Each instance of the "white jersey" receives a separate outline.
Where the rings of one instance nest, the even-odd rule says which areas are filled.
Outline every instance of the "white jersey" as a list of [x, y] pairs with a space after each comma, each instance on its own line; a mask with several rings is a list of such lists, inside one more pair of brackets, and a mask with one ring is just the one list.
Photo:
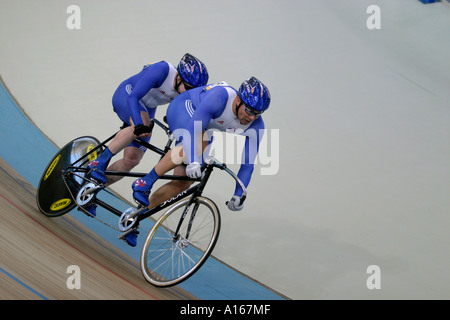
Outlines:
[[217, 130], [229, 132], [241, 134], [252, 124], [250, 123], [246, 125], [242, 125], [235, 115], [232, 106], [235, 99], [237, 95], [237, 92], [225, 83], [225, 85], [221, 84], [226, 90], [228, 95], [228, 99], [225, 107], [222, 113], [219, 117], [212, 119], [208, 125], [207, 125], [206, 129], [217, 129]]
[[177, 70], [172, 64], [168, 63], [169, 67], [169, 72], [165, 80], [161, 86], [157, 88], [152, 88], [145, 96], [140, 99], [140, 104], [146, 107], [151, 108], [156, 108], [157, 106], [166, 104], [171, 102], [179, 93], [174, 89], [174, 84], [175, 78], [177, 74]]

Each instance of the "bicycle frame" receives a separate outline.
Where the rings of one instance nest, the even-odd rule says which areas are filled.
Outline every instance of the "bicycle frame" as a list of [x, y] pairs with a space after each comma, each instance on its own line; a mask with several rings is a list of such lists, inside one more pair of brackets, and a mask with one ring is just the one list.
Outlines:
[[[189, 203], [190, 206], [192, 203], [194, 198], [201, 195], [208, 181], [213, 168], [213, 166], [206, 165], [205, 173], [202, 179], [193, 179], [185, 177], [187, 181], [199, 181], [199, 183], [181, 192], [177, 195], [157, 206], [151, 209], [146, 212], [145, 211], [138, 215], [138, 222], [149, 217], [154, 214], [158, 212], [187, 197], [191, 196], [191, 200]], [[165, 179], [171, 179], [176, 176], [165, 175]], [[182, 176], [177, 178], [183, 178]]]
[[[227, 171], [234, 179], [240, 183], [244, 191], [242, 198], [243, 202], [246, 196], [246, 188], [233, 172], [227, 169], [226, 165], [219, 162], [215, 159], [209, 156], [209, 161], [206, 161], [202, 168], [203, 173], [202, 178], [193, 179], [186, 176], [168, 175], [163, 175], [158, 179], [169, 180], [179, 180], [195, 182], [199, 183], [181, 192], [170, 199], [150, 209], [142, 207], [136, 211], [137, 218], [135, 224], [139, 226], [139, 222], [183, 199], [192, 196], [187, 208], [192, 204], [195, 198], [201, 195], [209, 179], [214, 167]], [[89, 160], [89, 155], [104, 147], [107, 143], [115, 137], [117, 132], [67, 167], [63, 174], [63, 179], [71, 179], [72, 183], [82, 186], [73, 178], [79, 173], [87, 173], [89, 169], [78, 167], [85, 165]], [[134, 140], [148, 149], [158, 154], [162, 157], [169, 151], [173, 140], [169, 128], [157, 120], [152, 118], [152, 130], [154, 122], [165, 131], [168, 136], [168, 141], [163, 150], [137, 138]], [[106, 170], [104, 175], [140, 178], [143, 177], [148, 173], [131, 172], [110, 171]], [[95, 197], [93, 201], [98, 205], [120, 217], [124, 213], [105, 202]], [[177, 234], [186, 214], [186, 211], [182, 216], [175, 234]], [[124, 232], [124, 234], [131, 231], [131, 229]], [[193, 215], [196, 214], [194, 209]]]
[[[162, 175], [159, 179], [168, 180], [179, 180], [195, 182], [203, 182], [186, 190], [143, 214], [139, 221], [146, 218], [178, 201], [187, 197], [195, 193], [195, 197], [201, 194], [212, 170], [208, 170], [203, 179], [193, 179], [186, 176], [168, 175]], [[102, 148], [117, 135], [118, 131], [91, 150], [82, 157], [71, 164], [63, 173], [63, 179], [72, 179], [72, 182], [79, 185], [74, 179], [77, 173], [87, 173], [88, 169], [78, 167], [86, 164], [89, 160], [89, 155], [97, 151]], [[150, 150], [158, 154], [162, 157], [168, 152], [173, 141], [169, 128], [156, 119], [152, 119], [152, 130], [154, 122], [165, 131], [168, 136], [168, 141], [163, 150], [138, 138], [133, 140]], [[106, 170], [104, 175], [111, 176], [132, 177], [137, 178], [144, 177], [147, 173], [132, 172], [112, 171]], [[119, 216], [123, 213], [100, 199], [95, 199], [95, 203], [116, 215]]]

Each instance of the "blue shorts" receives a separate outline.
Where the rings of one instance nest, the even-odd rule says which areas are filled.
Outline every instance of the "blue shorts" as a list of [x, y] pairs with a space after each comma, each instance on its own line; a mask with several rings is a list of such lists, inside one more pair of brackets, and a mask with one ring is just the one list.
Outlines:
[[[129, 95], [127, 91], [127, 86], [131, 86], [132, 85], [125, 81], [119, 85], [114, 94], [112, 99], [112, 103], [114, 112], [118, 115], [122, 122], [128, 126], [132, 126], [130, 121], [131, 115], [128, 106], [128, 102], [127, 102]], [[144, 111], [148, 113], [151, 119], [155, 117], [156, 108], [147, 108], [139, 104], [141, 111]], [[127, 146], [135, 147], [145, 152], [147, 149], [138, 143], [134, 141]], [[148, 143], [150, 141], [150, 137], [146, 138], [140, 138]], [[129, 87], [128, 90], [133, 89]]]

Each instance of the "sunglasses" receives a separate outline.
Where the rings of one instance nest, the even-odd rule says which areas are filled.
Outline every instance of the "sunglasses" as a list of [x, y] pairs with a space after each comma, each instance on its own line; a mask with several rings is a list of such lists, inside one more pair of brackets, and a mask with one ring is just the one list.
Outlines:
[[182, 83], [183, 83], [186, 90], [190, 90], [194, 88], [194, 87], [190, 85], [183, 80], [182, 79]]
[[246, 105], [244, 103], [245, 109], [245, 111], [247, 115], [256, 117], [256, 118], [260, 116], [264, 112], [258, 112], [252, 109]]

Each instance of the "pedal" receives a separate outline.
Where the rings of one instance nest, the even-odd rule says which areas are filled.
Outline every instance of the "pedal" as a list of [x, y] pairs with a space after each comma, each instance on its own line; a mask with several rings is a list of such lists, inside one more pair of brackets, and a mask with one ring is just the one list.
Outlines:
[[132, 229], [137, 220], [134, 218], [138, 215], [136, 213], [137, 209], [133, 207], [130, 207], [122, 213], [123, 214], [119, 217], [118, 226], [119, 230], [123, 232], [127, 232]]
[[119, 218], [118, 225], [119, 230], [121, 231], [125, 231], [127, 232], [134, 227], [134, 225], [137, 221], [137, 216], [147, 209], [145, 207], [141, 207], [135, 208], [136, 207], [131, 207], [127, 209], [126, 209]]
[[95, 196], [98, 191], [104, 188], [104, 186], [102, 185], [91, 181], [87, 183], [81, 187], [77, 194], [76, 199], [76, 204], [79, 206], [85, 206], [91, 202]]
[[137, 234], [140, 233], [136, 230], [139, 228], [136, 227], [134, 228], [132, 228], [120, 234], [119, 233], [118, 239], [120, 239], [125, 241], [127, 241], [123, 238], [127, 235], [132, 232], [136, 232]]

